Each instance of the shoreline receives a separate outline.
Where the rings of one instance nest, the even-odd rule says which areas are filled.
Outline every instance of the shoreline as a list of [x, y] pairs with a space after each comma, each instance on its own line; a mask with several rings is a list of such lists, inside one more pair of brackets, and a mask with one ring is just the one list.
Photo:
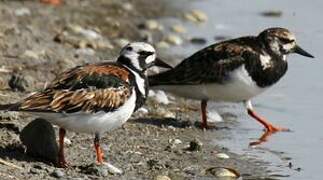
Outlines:
[[[23, 113], [1, 112], [1, 136], [0, 157], [6, 161], [23, 168], [19, 169], [1, 164], [0, 177], [7, 179], [53, 179], [57, 178], [70, 179], [156, 179], [160, 178], [181, 179], [217, 178], [212, 169], [219, 167], [227, 167], [235, 170], [245, 179], [256, 179], [268, 177], [266, 163], [256, 159], [252, 159], [232, 153], [224, 147], [211, 145], [210, 140], [221, 139], [221, 133], [227, 133], [221, 130], [204, 131], [195, 126], [195, 122], [200, 120], [197, 103], [193, 101], [170, 97], [169, 103], [161, 104], [155, 97], [150, 97], [145, 107], [135, 114], [124, 126], [106, 134], [102, 138], [102, 143], [106, 156], [106, 160], [123, 171], [123, 175], [105, 174], [100, 168], [91, 166], [95, 159], [92, 145], [93, 135], [72, 133], [67, 131], [67, 137], [72, 143], [66, 147], [66, 158], [72, 164], [71, 168], [65, 169], [56, 168], [51, 164], [39, 158], [31, 157], [25, 153], [19, 138], [20, 130], [35, 118]], [[2, 70], [3, 74], [0, 79], [1, 94], [0, 99], [2, 103], [15, 102], [35, 90], [41, 89], [58, 74], [64, 70], [81, 64], [98, 62], [102, 59], [111, 59], [117, 54], [121, 46], [129, 41], [149, 38], [158, 47], [158, 41], [163, 39], [163, 28], [159, 28], [154, 21], [164, 17], [178, 17], [182, 10], [170, 7], [165, 1], [152, 0], [148, 3], [144, 0], [120, 2], [116, 0], [109, 1], [99, 0], [94, 2], [75, 0], [66, 2], [63, 6], [53, 7], [33, 1], [0, 1], [0, 49]], [[24, 92], [15, 91], [7, 85], [13, 75], [19, 76], [22, 80], [15, 85], [23, 86]], [[192, 142], [201, 143], [201, 147], [195, 150], [189, 150]], [[230, 122], [221, 122], [222, 127], [230, 127]], [[229, 158], [218, 157], [218, 153], [225, 153]], [[62, 173], [62, 177], [54, 176], [57, 169]], [[151, 18], [150, 24], [146, 20]]]

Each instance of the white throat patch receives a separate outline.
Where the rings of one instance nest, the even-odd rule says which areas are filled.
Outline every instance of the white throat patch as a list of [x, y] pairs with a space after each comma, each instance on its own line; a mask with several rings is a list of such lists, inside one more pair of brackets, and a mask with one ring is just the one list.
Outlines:
[[271, 61], [271, 57], [268, 55], [260, 55], [260, 58], [261, 64], [264, 70], [265, 69], [270, 68], [272, 65]]

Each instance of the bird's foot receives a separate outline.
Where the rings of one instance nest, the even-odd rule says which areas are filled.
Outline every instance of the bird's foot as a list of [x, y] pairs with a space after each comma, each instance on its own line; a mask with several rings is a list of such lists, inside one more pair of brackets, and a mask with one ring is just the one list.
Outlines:
[[40, 2], [53, 5], [57, 5], [56, 6], [61, 4], [62, 2], [62, 0], [40, 0]]

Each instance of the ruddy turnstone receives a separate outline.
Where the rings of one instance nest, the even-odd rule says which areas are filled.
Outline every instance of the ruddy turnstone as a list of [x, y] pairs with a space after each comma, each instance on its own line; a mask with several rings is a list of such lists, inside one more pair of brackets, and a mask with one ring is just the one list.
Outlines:
[[18, 111], [27, 112], [45, 119], [54, 124], [59, 125], [59, 144], [58, 165], [61, 167], [67, 167], [64, 154], [64, 144], [63, 142], [66, 130], [65, 129], [78, 132], [95, 134], [94, 145], [98, 163], [103, 163], [103, 153], [100, 147], [100, 135], [105, 132], [111, 130], [120, 126], [128, 120], [133, 112], [143, 105], [148, 93], [148, 84], [145, 71], [153, 65], [167, 68], [171, 67], [156, 57], [155, 49], [151, 45], [141, 42], [135, 42], [127, 45], [122, 49], [116, 62], [105, 62], [97, 64], [90, 64], [76, 67], [63, 73], [54, 80], [48, 87], [41, 91], [33, 94], [20, 102], [13, 104], [1, 105], [1, 110]]
[[207, 129], [207, 123], [206, 108], [208, 100], [237, 102], [241, 101], [245, 103], [248, 114], [258, 121], [266, 128], [267, 132], [274, 132], [288, 129], [286, 129], [274, 126], [263, 118], [256, 114], [252, 106], [250, 99], [263, 92], [279, 81], [282, 76], [286, 73], [288, 64], [286, 59], [288, 54], [295, 53], [312, 58], [314, 57], [296, 44], [295, 35], [288, 30], [283, 28], [270, 28], [263, 31], [257, 36], [248, 36], [217, 43], [209, 46], [197, 52], [183, 61], [172, 69], [149, 77], [149, 83], [152, 88], [165, 90], [183, 97], [201, 100], [202, 120], [202, 127]]

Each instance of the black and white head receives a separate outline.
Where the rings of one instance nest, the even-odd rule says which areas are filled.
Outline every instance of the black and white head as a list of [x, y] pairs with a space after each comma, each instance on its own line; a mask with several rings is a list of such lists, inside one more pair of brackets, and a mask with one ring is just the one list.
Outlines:
[[149, 68], [155, 65], [156, 66], [167, 68], [172, 68], [171, 66], [162, 61], [156, 57], [156, 52], [153, 46], [147, 43], [141, 42], [132, 42], [134, 43], [130, 43], [121, 49], [119, 60], [118, 61], [129, 67], [138, 71], [143, 72]]
[[283, 56], [292, 53], [296, 53], [304, 56], [313, 58], [315, 56], [313, 56], [304, 50], [299, 46], [297, 45], [295, 35], [291, 32], [288, 30], [284, 28], [270, 28], [265, 30], [258, 35], [258, 39], [263, 43], [265, 47], [269, 52], [271, 54], [276, 55], [280, 57], [285, 57]]

